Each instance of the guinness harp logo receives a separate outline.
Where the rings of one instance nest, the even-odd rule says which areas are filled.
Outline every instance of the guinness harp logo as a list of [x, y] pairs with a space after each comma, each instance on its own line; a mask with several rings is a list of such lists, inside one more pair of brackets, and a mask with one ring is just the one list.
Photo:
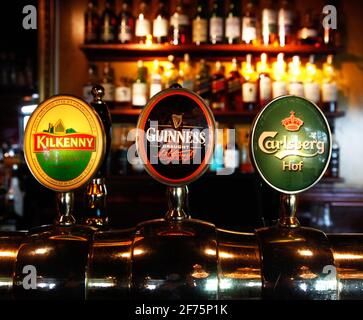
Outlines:
[[172, 114], [172, 120], [174, 128], [174, 129], [178, 129], [182, 123], [182, 120], [183, 114], [179, 115], [175, 114]]

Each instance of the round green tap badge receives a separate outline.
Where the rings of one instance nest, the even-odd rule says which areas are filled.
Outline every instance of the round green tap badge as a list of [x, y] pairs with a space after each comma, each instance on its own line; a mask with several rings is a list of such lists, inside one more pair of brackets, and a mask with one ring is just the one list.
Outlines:
[[60, 95], [49, 98], [39, 105], [30, 118], [27, 124], [24, 137], [24, 150], [25, 156], [29, 169], [37, 180], [45, 186], [56, 191], [69, 191], [79, 187], [86, 183], [97, 171], [103, 159], [105, 147], [105, 139], [104, 130], [100, 118], [88, 104], [82, 100], [72, 96]]
[[303, 98], [295, 96], [283, 96], [274, 100], [264, 107], [257, 117], [252, 127], [251, 142], [251, 152], [254, 165], [261, 176], [271, 187], [283, 193], [292, 194], [304, 191], [318, 182], [326, 170], [330, 160], [331, 152], [331, 135], [328, 123], [321, 110], [313, 103]]

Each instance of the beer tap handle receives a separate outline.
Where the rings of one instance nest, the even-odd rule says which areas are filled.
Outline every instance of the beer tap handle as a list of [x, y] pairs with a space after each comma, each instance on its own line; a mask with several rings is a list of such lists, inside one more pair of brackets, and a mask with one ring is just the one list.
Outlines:
[[74, 204], [74, 193], [72, 192], [58, 192], [56, 198], [57, 196], [58, 217], [59, 215], [58, 219], [57, 224], [67, 226], [75, 224], [76, 221], [73, 215], [72, 216]]
[[293, 194], [281, 194], [280, 199], [280, 210], [279, 225], [283, 227], [288, 227], [293, 228], [301, 226], [296, 216], [297, 208], [297, 195]]
[[168, 187], [167, 190], [168, 205], [169, 209], [165, 217], [166, 220], [173, 221], [179, 221], [185, 219], [189, 217], [188, 212], [188, 190], [187, 186], [182, 186], [178, 187]]

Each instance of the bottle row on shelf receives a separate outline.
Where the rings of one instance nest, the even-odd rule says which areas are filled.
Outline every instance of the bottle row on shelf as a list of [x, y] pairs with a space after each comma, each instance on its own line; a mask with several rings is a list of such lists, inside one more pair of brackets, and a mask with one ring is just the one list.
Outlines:
[[[328, 24], [321, 23], [327, 14], [313, 12], [310, 8], [299, 16], [292, 0], [284, 0], [276, 1], [268, 0], [262, 1], [260, 6], [253, 0], [239, 1], [230, 1], [227, 7], [224, 1], [214, 0], [210, 10], [207, 1], [199, 0], [193, 8], [186, 8], [182, 0], [178, 1], [175, 10], [169, 10], [168, 1], [159, 0], [156, 11], [151, 9], [149, 1], [141, 1], [137, 10], [133, 10], [131, 1], [123, 0], [120, 12], [116, 15], [115, 0], [106, 0], [104, 9], [100, 15], [97, 0], [89, 0], [87, 9], [85, 13], [85, 43], [168, 43], [174, 45], [180, 45], [193, 43], [197, 45], [209, 43], [214, 44], [220, 43], [233, 44], [268, 44], [284, 46], [288, 44], [339, 45], [338, 33]], [[133, 11], [138, 13], [133, 16]]]
[[[254, 172], [254, 168], [251, 163], [249, 152], [249, 144], [250, 126], [240, 126], [233, 129], [221, 128], [216, 130], [216, 140], [214, 154], [210, 165], [209, 170], [219, 175], [229, 175], [239, 173], [246, 174]], [[144, 167], [139, 157], [131, 146], [134, 142], [133, 137], [132, 139], [134, 126], [114, 125], [113, 130], [113, 143], [111, 155], [110, 169], [111, 175], [125, 175], [140, 174], [144, 172]], [[335, 138], [334, 129], [333, 131], [332, 157], [327, 171], [324, 177], [339, 178], [339, 160], [340, 148]]]
[[126, 78], [123, 74], [115, 86], [114, 68], [110, 64], [105, 62], [101, 78], [98, 74], [96, 65], [89, 65], [89, 79], [83, 90], [84, 98], [88, 101], [93, 100], [90, 91], [94, 83], [101, 83], [105, 89], [105, 101], [115, 101], [118, 105], [131, 106], [135, 108], [143, 108], [147, 102], [153, 95], [175, 83], [179, 83], [183, 87], [194, 91], [200, 95], [213, 110], [257, 111], [272, 99], [288, 94], [305, 97], [320, 106], [324, 112], [337, 112], [337, 94], [336, 71], [333, 64], [333, 56], [329, 54], [320, 67], [315, 62], [313, 54], [306, 63], [302, 62], [299, 56], [293, 56], [291, 60], [286, 63], [283, 52], [278, 55], [276, 60], [269, 62], [267, 54], [263, 53], [255, 64], [251, 54], [247, 54], [240, 66], [236, 58], [232, 59], [232, 63], [224, 64], [219, 61], [215, 62], [214, 66], [211, 71], [210, 65], [203, 59], [198, 63], [197, 69], [192, 65], [189, 55], [185, 53], [184, 60], [177, 66], [173, 56], [169, 56], [167, 61], [154, 60], [148, 67], [141, 59], [137, 63], [137, 76], [133, 79]]

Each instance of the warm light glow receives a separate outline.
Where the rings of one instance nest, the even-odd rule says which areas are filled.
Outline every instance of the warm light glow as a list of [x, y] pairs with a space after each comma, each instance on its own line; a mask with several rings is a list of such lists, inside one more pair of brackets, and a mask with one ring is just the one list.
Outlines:
[[285, 17], [284, 12], [285, 12], [282, 8], [281, 11], [279, 15], [279, 23], [278, 21], [279, 27], [279, 38], [280, 46], [283, 47], [285, 46]]
[[216, 255], [216, 251], [212, 249], [206, 249], [205, 252], [205, 254], [215, 256]]
[[37, 105], [35, 104], [33, 105], [29, 105], [21, 107], [21, 112], [22, 114], [26, 114], [27, 115], [32, 113], [37, 107]]
[[219, 251], [219, 257], [227, 259], [234, 258], [234, 255], [230, 253], [222, 251]]
[[147, 46], [151, 46], [153, 43], [152, 39], [152, 35], [150, 34], [149, 33], [146, 37], [146, 42], [145, 42]]
[[299, 252], [298, 253], [299, 255], [308, 257], [313, 256], [313, 252], [311, 250], [307, 249], [301, 249], [297, 251]]
[[144, 254], [144, 250], [140, 249], [135, 249], [133, 252], [134, 257], [136, 255], [140, 255]]
[[0, 257], [15, 257], [17, 256], [17, 252], [16, 251], [12, 251], [8, 250], [10, 251], [0, 251]]
[[42, 255], [47, 254], [50, 250], [49, 248], [45, 247], [43, 248], [39, 248], [34, 250], [34, 254], [38, 255]]
[[333, 255], [335, 260], [361, 260], [363, 259], [363, 255], [358, 254], [344, 253], [334, 253]]
[[88, 282], [88, 287], [91, 288], [107, 288], [116, 286], [116, 282], [114, 278], [110, 277], [109, 278], [103, 279], [93, 279]]
[[8, 278], [0, 278], [0, 287], [10, 287], [14, 284], [13, 283], [10, 279], [9, 281]]

